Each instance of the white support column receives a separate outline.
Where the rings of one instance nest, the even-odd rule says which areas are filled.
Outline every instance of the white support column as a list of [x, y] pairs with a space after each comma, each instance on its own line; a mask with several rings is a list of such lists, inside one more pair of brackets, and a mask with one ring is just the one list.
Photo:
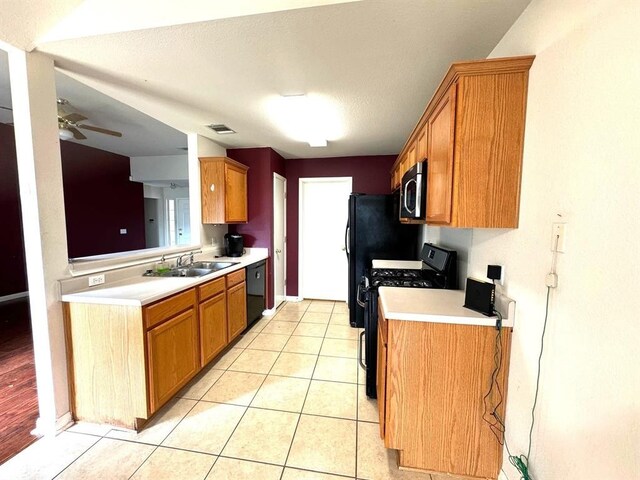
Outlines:
[[62, 306], [60, 301], [58, 280], [67, 275], [68, 259], [60, 149], [57, 124], [55, 79], [53, 60], [39, 53], [29, 53], [13, 49], [8, 52], [15, 131], [18, 169], [33, 336], [38, 397], [40, 414], [37, 425], [38, 433], [50, 435], [70, 421], [67, 371]]

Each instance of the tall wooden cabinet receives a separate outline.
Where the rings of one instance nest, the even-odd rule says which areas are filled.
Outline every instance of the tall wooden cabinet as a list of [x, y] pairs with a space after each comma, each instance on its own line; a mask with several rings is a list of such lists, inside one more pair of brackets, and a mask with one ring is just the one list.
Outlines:
[[518, 221], [528, 75], [534, 56], [453, 63], [404, 146], [391, 170], [391, 188], [398, 188], [403, 174], [413, 163], [427, 160], [427, 213], [424, 222], [444, 226], [466, 228], [517, 228]]
[[248, 219], [247, 196], [247, 175], [248, 167], [231, 159], [224, 157], [205, 157], [200, 159], [202, 218], [203, 224], [246, 223]]
[[[497, 330], [493, 327], [410, 321], [387, 320], [379, 307], [377, 374], [377, 389], [380, 418], [380, 433], [386, 448], [397, 449], [399, 466], [434, 473], [478, 479], [496, 479], [502, 465], [502, 446], [484, 417], [491, 418], [483, 401], [493, 374]], [[507, 384], [511, 339], [511, 328], [501, 328], [502, 363], [496, 381], [505, 400], [507, 393]], [[505, 401], [497, 407], [497, 413], [504, 419]]]

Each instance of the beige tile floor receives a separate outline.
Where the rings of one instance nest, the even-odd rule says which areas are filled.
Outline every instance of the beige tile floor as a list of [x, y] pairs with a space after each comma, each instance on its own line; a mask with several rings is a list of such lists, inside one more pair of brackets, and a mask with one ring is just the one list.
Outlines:
[[275, 480], [336, 480], [348, 478], [363, 480], [432, 480], [428, 474], [399, 471], [395, 466], [395, 453], [384, 448], [378, 432], [378, 413], [376, 403], [365, 396], [363, 371], [357, 365], [357, 329], [349, 328], [346, 305], [342, 302], [306, 301], [284, 304], [273, 317], [264, 317], [239, 339], [217, 360], [195, 378], [153, 418], [147, 427], [138, 433], [85, 424], [76, 425], [53, 439], [40, 440], [0, 467], [0, 480], [96, 479]]

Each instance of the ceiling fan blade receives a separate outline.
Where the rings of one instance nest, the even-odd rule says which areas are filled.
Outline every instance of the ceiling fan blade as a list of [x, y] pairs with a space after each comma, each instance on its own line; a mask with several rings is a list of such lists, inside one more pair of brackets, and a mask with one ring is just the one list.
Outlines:
[[76, 123], [85, 120], [89, 119], [88, 118], [76, 112], [74, 112], [63, 116], [64, 119], [72, 123]]
[[78, 140], [82, 140], [87, 139], [87, 137], [75, 127], [70, 126], [66, 128], [73, 133], [74, 139]]
[[93, 131], [100, 133], [101, 133], [118, 137], [122, 137], [122, 133], [115, 131], [110, 130], [99, 127], [81, 124], [76, 124], [76, 127]]

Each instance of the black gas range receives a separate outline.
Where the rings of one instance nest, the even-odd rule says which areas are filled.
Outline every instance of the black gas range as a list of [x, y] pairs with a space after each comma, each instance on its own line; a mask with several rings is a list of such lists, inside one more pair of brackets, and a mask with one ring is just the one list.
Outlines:
[[[376, 398], [377, 327], [378, 321], [378, 288], [384, 286], [410, 288], [424, 288], [457, 289], [458, 285], [457, 276], [457, 252], [427, 243], [425, 243], [421, 251], [422, 269], [382, 268], [370, 268], [362, 278], [358, 290], [358, 306], [364, 309], [364, 331], [360, 334], [359, 355], [359, 363], [366, 372], [366, 392], [369, 397]], [[366, 365], [363, 359], [362, 340], [365, 339]]]

